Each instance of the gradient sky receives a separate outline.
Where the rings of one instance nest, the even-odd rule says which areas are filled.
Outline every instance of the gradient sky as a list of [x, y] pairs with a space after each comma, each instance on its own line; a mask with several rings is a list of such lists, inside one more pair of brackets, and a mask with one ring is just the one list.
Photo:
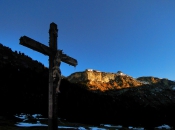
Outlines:
[[78, 60], [78, 66], [75, 68], [64, 63], [61, 64], [62, 75], [67, 76], [75, 72], [83, 71], [86, 69], [93, 69], [106, 72], [114, 72], [120, 71], [133, 77], [150, 76], [175, 80], [175, 0], [27, 0], [0, 0], [0, 43], [11, 48], [14, 52], [16, 50], [24, 53], [48, 67], [48, 56], [41, 54], [19, 44], [19, 38], [24, 35], [29, 37], [48, 46], [49, 34], [48, 32], [50, 23], [55, 22], [58, 26], [59, 30], [58, 35], [58, 49], [63, 49], [64, 53]]

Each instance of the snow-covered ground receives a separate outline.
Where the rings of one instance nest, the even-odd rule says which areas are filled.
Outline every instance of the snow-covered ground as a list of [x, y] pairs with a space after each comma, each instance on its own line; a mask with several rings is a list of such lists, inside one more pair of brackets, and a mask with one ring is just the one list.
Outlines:
[[[48, 119], [46, 118], [40, 118], [43, 116], [40, 114], [35, 114], [31, 115], [27, 114], [22, 114], [18, 115], [15, 115], [15, 117], [22, 119], [22, 122], [17, 122], [15, 125], [19, 127], [31, 127], [36, 126], [40, 127], [41, 126], [47, 126], [45, 127], [49, 126], [46, 124], [42, 124], [40, 121], [45, 119], [46, 120]], [[72, 126], [58, 126], [58, 128], [67, 129], [89, 130], [104, 130], [113, 129], [118, 130], [124, 127], [120, 125], [103, 124], [102, 124], [99, 126], [86, 126], [88, 127], [82, 126], [76, 126], [78, 127]], [[159, 130], [163, 129], [170, 130], [171, 130], [171, 127], [168, 125], [164, 124], [161, 126], [154, 127]], [[131, 130], [144, 130], [144, 128], [142, 127], [138, 127], [128, 126], [128, 129]], [[25, 121], [29, 119], [27, 118], [34, 118], [38, 121], [32, 123], [26, 122]]]

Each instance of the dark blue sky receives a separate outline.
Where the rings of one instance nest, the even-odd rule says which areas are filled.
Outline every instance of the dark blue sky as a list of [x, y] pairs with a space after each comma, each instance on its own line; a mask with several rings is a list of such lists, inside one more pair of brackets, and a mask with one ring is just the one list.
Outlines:
[[59, 30], [58, 35], [58, 48], [63, 50], [66, 54], [78, 60], [78, 66], [75, 68], [66, 64], [62, 63], [61, 68], [63, 75], [67, 76], [74, 72], [83, 71], [88, 68], [106, 72], [111, 72], [115, 73], [119, 70], [133, 77], [148, 76], [153, 76], [162, 78], [175, 79], [175, 0], [51, 0], [53, 1], [45, 0], [32, 0], [28, 1], [24, 0], [0, 0], [0, 43], [15, 50], [23, 52], [34, 59], [39, 61], [48, 67], [48, 57], [23, 46], [19, 45], [19, 38], [24, 35], [32, 38], [48, 46], [49, 35], [48, 32], [50, 23], [55, 22], [58, 26]]

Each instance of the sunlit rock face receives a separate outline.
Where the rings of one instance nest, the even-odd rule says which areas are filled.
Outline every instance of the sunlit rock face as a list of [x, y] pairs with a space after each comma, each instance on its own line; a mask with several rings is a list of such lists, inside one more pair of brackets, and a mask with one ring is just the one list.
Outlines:
[[90, 70], [88, 69], [82, 72], [79, 72], [71, 74], [67, 79], [72, 83], [85, 83], [87, 86], [89, 90], [99, 90], [103, 91], [115, 89], [119, 89], [132, 87], [136, 87], [142, 85], [143, 83], [133, 78], [132, 77], [125, 74], [120, 71], [119, 71], [116, 73], [112, 73], [102, 72], [90, 69]]
[[[119, 89], [136, 87], [140, 87], [144, 85], [159, 85], [167, 87], [170, 86], [174, 86], [173, 83], [175, 84], [175, 82], [167, 79], [165, 78], [159, 78], [150, 76], [148, 77], [144, 77], [134, 78], [130, 76], [119, 71], [116, 73], [101, 72], [96, 70], [88, 69], [84, 70], [86, 71], [78, 72], [74, 73], [67, 77], [67, 80], [72, 83], [81, 83], [86, 84], [87, 88], [90, 90], [99, 90], [103, 91]], [[170, 88], [175, 89], [175, 87], [172, 87]]]
[[73, 83], [78, 82], [91, 81], [98, 82], [102, 82], [106, 83], [110, 81], [115, 79], [115, 75], [117, 74], [112, 73], [108, 73], [97, 71], [87, 71], [87, 70], [83, 72], [74, 73], [68, 77], [68, 80], [71, 82], [75, 82]]

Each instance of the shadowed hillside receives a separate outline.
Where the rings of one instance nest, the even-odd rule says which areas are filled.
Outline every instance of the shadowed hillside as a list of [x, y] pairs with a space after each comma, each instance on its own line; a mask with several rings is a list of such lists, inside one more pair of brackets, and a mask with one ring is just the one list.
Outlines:
[[7, 114], [21, 112], [35, 112], [42, 113], [47, 111], [47, 103], [48, 77], [48, 70], [44, 65], [37, 61], [32, 60], [31, 58], [27, 56], [23, 53], [17, 51], [13, 52], [11, 49], [0, 44], [0, 83], [1, 81], [0, 90], [0, 99], [1, 103], [0, 112], [2, 114]]
[[[175, 108], [175, 82], [167, 79], [162, 79], [154, 77], [140, 77], [136, 79], [120, 72], [114, 73], [110, 73], [95, 71], [86, 71], [74, 73], [67, 77], [62, 79], [60, 88], [61, 92], [58, 96], [58, 111], [59, 117], [75, 122], [98, 124], [105, 123], [126, 125], [155, 126], [165, 124], [174, 125], [175, 119], [174, 120], [175, 114], [174, 112]], [[1, 104], [0, 111], [0, 115], [6, 115], [20, 113], [40, 113], [47, 116], [48, 108], [48, 69], [44, 65], [37, 61], [34, 61], [23, 53], [15, 51], [14, 53], [11, 49], [0, 44], [0, 83], [1, 81], [0, 90], [0, 100]]]

